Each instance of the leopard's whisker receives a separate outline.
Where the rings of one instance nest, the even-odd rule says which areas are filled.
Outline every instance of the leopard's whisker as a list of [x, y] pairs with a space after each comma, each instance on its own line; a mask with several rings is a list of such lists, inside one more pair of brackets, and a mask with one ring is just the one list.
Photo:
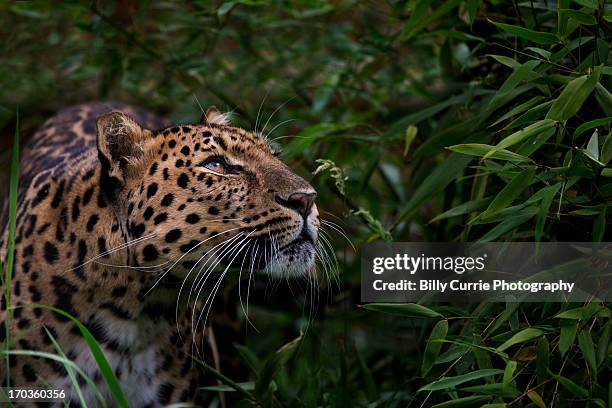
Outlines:
[[156, 233], [153, 233], [146, 235], [124, 243], [117, 246], [111, 249], [101, 253], [89, 259], [83, 263], [79, 265], [69, 269], [66, 272], [74, 271], [95, 261], [96, 260], [128, 247], [134, 245], [138, 243], [152, 238], [156, 236]]
[[[242, 238], [239, 242], [232, 247], [227, 255], [228, 257], [233, 255], [236, 251], [236, 254], [229, 262], [217, 281], [202, 308], [196, 321], [195, 328], [193, 325], [193, 319], [195, 316], [195, 312], [196, 308], [194, 307], [192, 315], [192, 329], [193, 333], [197, 332], [204, 310], [212, 308], [212, 305], [222, 281], [233, 261], [240, 252], [243, 242], [249, 238], [248, 234], [247, 236]], [[211, 275], [217, 265], [221, 262], [222, 258], [221, 257], [217, 263], [209, 268], [210, 272], [207, 271], [209, 276]], [[204, 283], [196, 295], [195, 304], [197, 304], [197, 301], [204, 286]], [[205, 319], [203, 328], [205, 328], [206, 323]], [[206, 315], [208, 318], [208, 313]]]
[[330, 221], [325, 220], [321, 219], [321, 224], [326, 226], [334, 230], [340, 234], [351, 246], [356, 253], [356, 248], [351, 240], [344, 231], [339, 225]]
[[[213, 255], [220, 251], [224, 246], [229, 244], [236, 237], [232, 237], [215, 245], [205, 252], [192, 267], [187, 275], [183, 280], [181, 287], [177, 296], [177, 305], [174, 313], [178, 316], [178, 309], [182, 291], [186, 282], [188, 281], [188, 277], [191, 273], [203, 259], [205, 259], [204, 264], [200, 267], [200, 271], [209, 261], [213, 260]], [[191, 285], [188, 299], [186, 303], [188, 308], [190, 302], [191, 294], [197, 281], [198, 283], [199, 271], [197, 277], [193, 280]], [[197, 300], [192, 307], [194, 308], [197, 307]], [[192, 343], [195, 344], [195, 337], [193, 337]], [[192, 336], [195, 336], [195, 333], [192, 333]], [[179, 328], [177, 322], [177, 330]]]
[[205, 113], [205, 111], [199, 101], [196, 94], [194, 93], [193, 92], [193, 96], [197, 104], [201, 111], [201, 113]]
[[164, 271], [163, 266], [169, 263], [171, 261], [166, 261], [162, 263], [156, 265], [144, 266], [132, 266], [128, 265], [112, 264], [101, 262], [96, 260], [95, 263], [99, 265], [113, 267], [131, 269], [147, 273], [156, 273], [159, 271]]
[[279, 110], [283, 108], [286, 104], [297, 98], [297, 95], [294, 95], [294, 96], [288, 99], [276, 108], [272, 113], [264, 125], [264, 126], [262, 129], [262, 133], [265, 133], [265, 130], [270, 121]]
[[[214, 270], [222, 260], [225, 255], [235, 247], [231, 246], [245, 234], [241, 231], [239, 234], [229, 239], [216, 249], [214, 253], [214, 259], [204, 272], [202, 272], [208, 263], [208, 260], [202, 265], [198, 271], [198, 275], [191, 286], [187, 302], [189, 304], [191, 300], [192, 293], [196, 292], [192, 314], [192, 331], [194, 331], [193, 322], [195, 317], [197, 301], [201, 292], [203, 289], [208, 279]], [[213, 259], [212, 255], [209, 259]]]
[[176, 266], [182, 259], [198, 247], [209, 240], [213, 238], [241, 228], [242, 227], [234, 227], [236, 228], [229, 229], [219, 233], [211, 236], [206, 239], [201, 241], [195, 245], [177, 259], [167, 270], [163, 272], [153, 285], [147, 290], [143, 297], [147, 296], [150, 291]]
[[[245, 310], [245, 306], [242, 297], [242, 291], [241, 287], [242, 283], [242, 274], [245, 260], [248, 258], [246, 252], [240, 267], [238, 281], [238, 288], [239, 302], [242, 310], [245, 315], [246, 323], [254, 327], [254, 324], [250, 320]], [[253, 250], [255, 246], [250, 244], [255, 244], [255, 240], [248, 243], [248, 250], [252, 257]]]
[[[230, 268], [236, 258], [248, 244], [248, 240], [255, 231], [252, 231], [251, 233], [244, 237], [244, 239], [237, 244], [236, 243], [237, 250], [232, 258], [228, 263], [225, 269], [222, 273], [213, 290], [212, 296], [209, 296], [198, 318], [198, 322], [201, 319], [203, 311], [207, 308], [207, 310], [203, 325], [203, 328], [205, 328], [208, 320], [209, 315], [213, 305], [214, 300], [223, 280]], [[196, 323], [196, 330], [198, 326], [198, 323]]]
[[[199, 269], [196, 277], [188, 295], [187, 305], [190, 303], [192, 294], [195, 289], [198, 294], [205, 284], [208, 277], [217, 265], [221, 262], [222, 258], [232, 247], [231, 245], [243, 235], [241, 231], [240, 233], [225, 241], [221, 244], [214, 247], [215, 250]], [[214, 254], [214, 259], [212, 263], [203, 274], [202, 271], [213, 257]], [[197, 301], [197, 295], [194, 304], [194, 306]], [[195, 311], [191, 314], [195, 313]]]
[[254, 127], [254, 131], [257, 132], [259, 132], [258, 128], [261, 111], [266, 100], [271, 90], [271, 88], [268, 88], [259, 106], [258, 110]]
[[[195, 287], [200, 287], [200, 283], [202, 288], [196, 289], [197, 294], [194, 300], [191, 312], [192, 351], [195, 349], [200, 355], [196, 342], [196, 331], [194, 327], [194, 319], [197, 307], [198, 307], [198, 298], [201, 290], [222, 258], [223, 254], [226, 250], [231, 250], [231, 244], [238, 236], [238, 235], [227, 240], [220, 244], [215, 246], [215, 252], [208, 257], [198, 271], [198, 275], [190, 287], [189, 297], [187, 303], [188, 305]], [[207, 265], [209, 261], [214, 262], [206, 270], [203, 274], [202, 272], [203, 268]]]
[[[285, 124], [288, 123], [295, 121], [297, 121], [297, 119], [288, 119], [283, 121], [282, 121], [273, 127], [268, 134], [268, 139], [270, 135], [271, 136], [276, 129]], [[272, 143], [282, 137], [281, 135], [281, 137], [273, 138], [274, 139], [269, 139], [269, 142]]]
[[[249, 313], [249, 301], [250, 295], [251, 283], [254, 278], [254, 273], [255, 273], [254, 269], [257, 256], [259, 251], [259, 247], [255, 245], [255, 254], [253, 255], [250, 269], [247, 287], [247, 292], [246, 313], [247, 317]], [[253, 326], [258, 333], [259, 333], [258, 329], [254, 326]]]
[[[213, 251], [217, 248], [226, 244], [228, 240], [225, 240], [216, 245], [215, 245], [208, 250], [201, 256], [197, 260], [183, 279], [177, 295], [177, 299], [175, 311], [175, 315], [177, 322], [177, 326], [178, 324], [178, 312], [183, 289], [190, 275], [200, 262], [205, 258]], [[206, 264], [210, 258], [205, 261], [205, 265]], [[189, 305], [189, 299], [186, 304]], [[193, 283], [192, 286], [193, 289]], [[194, 281], [195, 283], [195, 278]]]

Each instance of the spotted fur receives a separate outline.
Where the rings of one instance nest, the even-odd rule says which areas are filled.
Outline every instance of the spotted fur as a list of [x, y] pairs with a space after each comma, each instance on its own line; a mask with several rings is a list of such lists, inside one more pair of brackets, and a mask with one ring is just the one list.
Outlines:
[[[66, 109], [47, 121], [29, 141], [22, 154], [21, 177], [18, 202], [14, 276], [11, 297], [14, 308], [11, 321], [11, 348], [55, 352], [49, 334], [57, 340], [65, 354], [82, 368], [102, 390], [105, 398], [111, 398], [97, 365], [74, 324], [63, 315], [39, 308], [24, 308], [25, 303], [47, 304], [64, 310], [84, 323], [100, 344], [133, 406], [156, 406], [197, 400], [202, 378], [191, 357], [201, 326], [193, 325], [194, 308], [184, 307], [176, 317], [175, 310], [180, 283], [194, 278], [188, 275], [212, 257], [221, 270], [246, 263], [275, 275], [303, 275], [312, 270], [319, 223], [314, 189], [276, 157], [276, 153], [262, 136], [230, 125], [225, 116], [211, 108], [197, 124], [167, 126], [162, 120], [142, 110], [116, 103], [93, 103]], [[11, 356], [9, 369], [12, 383], [21, 386], [51, 385], [56, 388], [73, 389], [64, 367], [51, 359]], [[86, 399], [96, 406], [92, 388], [81, 382]], [[7, 307], [3, 297], [0, 318], [5, 320]], [[0, 326], [0, 342], [6, 337], [4, 322]], [[0, 254], [6, 259], [6, 233]], [[5, 364], [0, 364], [0, 378], [5, 378]], [[204, 254], [225, 245], [226, 251]], [[76, 402], [77, 395], [72, 391], [69, 397]], [[194, 306], [199, 316], [202, 304]]]

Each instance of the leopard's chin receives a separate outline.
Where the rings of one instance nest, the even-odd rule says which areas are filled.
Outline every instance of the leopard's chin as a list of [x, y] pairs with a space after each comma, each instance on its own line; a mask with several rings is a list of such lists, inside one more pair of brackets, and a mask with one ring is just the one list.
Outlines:
[[311, 273], [315, 265], [316, 255], [316, 249], [313, 240], [309, 237], [301, 235], [281, 248], [271, 256], [265, 268], [267, 272], [276, 277], [294, 277], [305, 276]]

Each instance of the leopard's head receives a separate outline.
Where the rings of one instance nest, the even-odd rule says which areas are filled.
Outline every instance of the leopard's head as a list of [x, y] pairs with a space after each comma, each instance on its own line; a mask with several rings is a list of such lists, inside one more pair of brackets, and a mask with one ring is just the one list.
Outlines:
[[121, 112], [111, 112], [99, 118], [97, 124], [99, 158], [102, 165], [102, 186], [111, 197], [117, 216], [129, 239], [130, 262], [138, 266], [169, 266], [175, 276], [184, 277], [192, 271], [231, 265], [254, 269], [263, 269], [276, 276], [294, 276], [309, 275], [315, 265], [319, 220], [315, 203], [316, 193], [312, 186], [277, 158], [278, 154], [263, 136], [230, 125], [225, 115], [211, 107], [202, 117], [201, 123], [175, 126], [160, 130], [146, 129]]

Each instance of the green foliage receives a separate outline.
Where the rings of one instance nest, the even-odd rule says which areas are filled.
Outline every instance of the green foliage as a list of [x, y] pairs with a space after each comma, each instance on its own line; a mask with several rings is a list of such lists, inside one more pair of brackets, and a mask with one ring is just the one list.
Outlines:
[[[0, 127], [6, 140], [11, 139], [16, 106], [20, 109], [25, 135], [39, 125], [46, 116], [65, 105], [89, 100], [120, 99], [163, 113], [180, 123], [197, 120], [201, 106], [216, 105], [235, 112], [236, 124], [259, 130], [282, 147], [282, 157], [316, 186], [323, 218], [339, 222], [356, 246], [375, 239], [446, 241], [537, 240], [610, 241], [607, 206], [612, 198], [612, 109], [610, 49], [611, 7], [602, 0], [519, 2], [467, 0], [413, 0], [401, 2], [293, 1], [157, 2], [6, 2], [0, 4], [2, 63], [0, 67]], [[303, 306], [309, 297], [291, 296], [279, 308], [253, 298], [250, 317], [260, 332], [249, 331], [245, 345], [236, 348], [245, 372], [238, 380], [207, 366], [221, 384], [210, 390], [224, 391], [247, 406], [355, 407], [454, 406], [607, 406], [612, 388], [609, 382], [611, 322], [609, 305], [595, 302], [583, 305], [507, 303], [454, 306], [408, 305], [368, 305], [358, 309], [359, 263], [340, 235], [329, 229], [341, 263], [340, 288], [331, 285], [322, 289], [326, 305], [309, 323]], [[270, 353], [303, 333], [301, 340], [276, 353]], [[0, 158], [8, 164], [10, 155], [7, 148]]]

